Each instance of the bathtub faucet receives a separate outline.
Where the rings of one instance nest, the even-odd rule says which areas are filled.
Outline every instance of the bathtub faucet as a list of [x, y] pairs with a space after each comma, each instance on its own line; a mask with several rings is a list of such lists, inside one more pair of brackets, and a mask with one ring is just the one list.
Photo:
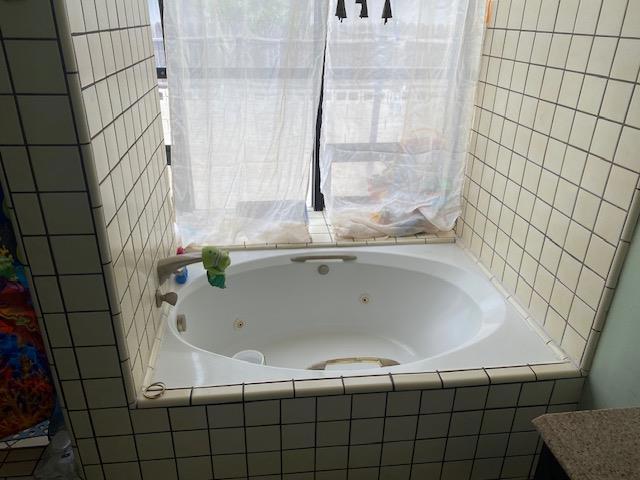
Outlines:
[[192, 253], [188, 253], [167, 257], [159, 260], [157, 264], [157, 270], [159, 285], [162, 285], [171, 275], [171, 274], [188, 265], [202, 262], [202, 252], [194, 252]]

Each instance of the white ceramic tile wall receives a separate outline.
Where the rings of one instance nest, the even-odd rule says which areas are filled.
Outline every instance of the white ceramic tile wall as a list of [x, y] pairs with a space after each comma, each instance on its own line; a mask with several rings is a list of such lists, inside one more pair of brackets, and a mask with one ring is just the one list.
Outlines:
[[640, 89], [637, 82], [640, 65], [640, 5], [634, 0], [494, 0], [490, 25], [486, 33], [464, 189], [464, 214], [457, 227], [458, 235], [555, 340], [583, 369], [588, 371], [640, 208], [638, 184], [640, 165]]
[[[539, 366], [468, 372], [447, 372], [366, 379], [343, 379], [169, 391], [159, 400], [133, 403], [159, 319], [158, 311], [150, 306], [155, 286], [151, 268], [157, 255], [169, 254], [173, 242], [165, 163], [145, 1], [106, 0], [24, 0], [0, 3], [0, 108], [0, 154], [2, 158], [2, 180], [34, 290], [54, 372], [64, 404], [64, 411], [87, 479], [234, 478], [338, 479], [343, 478], [529, 478], [540, 444], [528, 420], [541, 412], [574, 409], [583, 381], [570, 366]], [[8, 456], [0, 475], [13, 475], [32, 467]], [[38, 75], [29, 75], [24, 55], [40, 59]], [[614, 96], [609, 100], [611, 112], [621, 100]], [[619, 65], [620, 76], [628, 76], [628, 65]], [[522, 175], [532, 168], [523, 160]], [[589, 168], [603, 168], [594, 159]]]
[[[110, 286], [120, 306], [119, 314], [112, 319], [121, 325], [126, 340], [119, 348], [120, 359], [132, 372], [134, 390], [139, 392], [161, 314], [153, 303], [157, 282], [152, 272], [156, 259], [170, 252], [173, 240], [171, 221], [173, 215], [170, 198], [158, 92], [146, 1], [125, 2], [83, 1], [67, 0], [66, 4], [71, 36], [90, 139], [90, 146], [108, 240], [108, 256], [111, 261], [113, 276]], [[77, 360], [85, 362], [104, 361], [103, 352], [88, 353]], [[100, 368], [84, 368], [90, 370], [108, 370], [103, 364]], [[73, 245], [67, 244], [67, 250], [77, 252]]]

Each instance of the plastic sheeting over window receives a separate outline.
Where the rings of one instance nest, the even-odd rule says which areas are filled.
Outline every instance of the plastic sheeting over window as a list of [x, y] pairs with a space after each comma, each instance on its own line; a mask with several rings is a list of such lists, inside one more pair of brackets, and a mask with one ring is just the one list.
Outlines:
[[207, 243], [228, 244], [268, 242], [306, 242], [310, 240], [306, 224], [306, 199], [309, 177], [309, 166], [312, 159], [325, 44], [328, 2], [317, 0], [183, 0], [165, 2], [165, 27], [173, 143], [172, 150], [173, 184], [178, 227], [184, 243]]
[[[451, 229], [461, 212], [461, 195], [466, 147], [469, 131], [482, 42], [485, 0], [402, 0], [394, 2], [393, 17], [386, 25], [371, 12], [382, 12], [385, 0], [368, 0], [370, 19], [358, 19], [360, 7], [347, 1], [347, 19], [329, 21], [324, 86], [321, 159], [322, 191], [334, 231], [339, 237], [364, 238], [391, 235], [397, 236]], [[332, 0], [330, 9], [336, 9], [336, 0]]]

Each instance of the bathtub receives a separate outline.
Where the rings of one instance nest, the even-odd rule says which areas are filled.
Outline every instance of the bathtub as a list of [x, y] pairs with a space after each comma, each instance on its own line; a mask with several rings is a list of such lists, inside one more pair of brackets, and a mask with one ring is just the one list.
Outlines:
[[[227, 288], [223, 290], [209, 286], [202, 265], [190, 265], [189, 280], [184, 286], [169, 280], [169, 288], [178, 294], [178, 302], [164, 318], [164, 331], [150, 378], [151, 382], [162, 382], [169, 388], [227, 385], [270, 381], [448, 370], [561, 362], [559, 356], [491, 282], [487, 276], [461, 248], [454, 244], [436, 244], [290, 250], [237, 251], [231, 253], [232, 265], [228, 271]], [[232, 358], [238, 352], [255, 350], [264, 356], [264, 365]]]

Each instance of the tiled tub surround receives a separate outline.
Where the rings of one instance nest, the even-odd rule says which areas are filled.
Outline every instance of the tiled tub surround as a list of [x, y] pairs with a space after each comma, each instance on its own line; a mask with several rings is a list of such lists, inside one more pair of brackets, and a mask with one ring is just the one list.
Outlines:
[[640, 2], [630, 0], [494, 0], [494, 14], [486, 34], [466, 176], [463, 215], [456, 232], [480, 260], [582, 368], [588, 371], [640, 209], [638, 182], [640, 166], [640, 90], [637, 79], [640, 66]]
[[160, 477], [164, 479], [246, 478], [259, 479], [438, 479], [461, 480], [466, 479], [529, 478], [541, 444], [529, 420], [543, 413], [574, 410], [584, 381], [569, 363], [515, 368], [415, 374], [388, 375], [356, 380], [345, 378], [195, 389], [175, 406], [167, 408], [168, 401], [175, 405], [179, 392], [173, 398], [141, 401], [138, 409], [108, 408], [91, 412], [97, 422], [97, 436], [78, 440], [81, 456], [95, 462], [99, 450], [103, 465], [85, 465], [88, 474], [105, 471], [107, 478], [141, 478]]

